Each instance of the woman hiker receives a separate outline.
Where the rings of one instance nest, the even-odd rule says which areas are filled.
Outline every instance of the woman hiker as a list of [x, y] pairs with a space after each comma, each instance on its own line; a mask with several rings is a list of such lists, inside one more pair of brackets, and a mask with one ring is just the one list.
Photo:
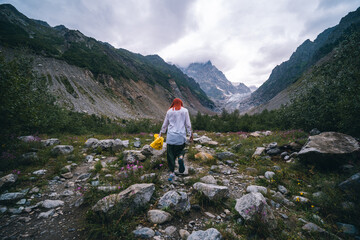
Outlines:
[[190, 143], [193, 139], [189, 114], [187, 109], [183, 107], [183, 103], [180, 98], [175, 98], [172, 103], [166, 114], [159, 136], [163, 133], [166, 133], [167, 129], [167, 136], [166, 140], [167, 146], [167, 158], [170, 174], [168, 180], [172, 181], [174, 177], [175, 163], [176, 157], [178, 160], [179, 168], [179, 172], [182, 173], [185, 171], [184, 160], [184, 150], [186, 139], [186, 131], [190, 137]]

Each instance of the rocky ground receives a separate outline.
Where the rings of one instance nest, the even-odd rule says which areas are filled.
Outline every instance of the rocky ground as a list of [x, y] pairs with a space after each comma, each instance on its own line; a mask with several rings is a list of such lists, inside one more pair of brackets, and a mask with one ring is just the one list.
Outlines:
[[[349, 136], [337, 133], [316, 133], [307, 140], [306, 132], [273, 132], [268, 131], [251, 133], [198, 133], [193, 144], [188, 146], [185, 159], [186, 171], [169, 183], [166, 167], [166, 145], [158, 152], [148, 145], [152, 140], [147, 136], [136, 136], [130, 140], [86, 138], [62, 146], [59, 139], [44, 139], [39, 150], [25, 153], [22, 157], [34, 160], [48, 157], [42, 168], [30, 167], [3, 173], [0, 183], [2, 193], [0, 197], [1, 210], [0, 225], [2, 239], [126, 239], [146, 238], [151, 239], [240, 239], [244, 238], [259, 239], [359, 239], [357, 218], [359, 214], [353, 211], [359, 206], [359, 199], [356, 192], [359, 186], [360, 178], [358, 158], [359, 144], [357, 140]], [[31, 145], [35, 138], [28, 135], [20, 140]], [[313, 164], [307, 167], [309, 161]]]

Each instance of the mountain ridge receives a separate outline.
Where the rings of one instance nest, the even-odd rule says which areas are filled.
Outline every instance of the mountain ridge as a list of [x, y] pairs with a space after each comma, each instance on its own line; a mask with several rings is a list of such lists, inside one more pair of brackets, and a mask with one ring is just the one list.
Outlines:
[[[156, 63], [148, 57], [133, 53], [125, 49], [117, 49], [108, 44], [86, 36], [77, 30], [71, 30], [62, 25], [51, 27], [43, 21], [29, 19], [10, 4], [2, 4], [0, 8], [0, 41], [3, 51], [10, 51], [20, 49], [31, 53], [30, 55], [37, 59], [43, 57], [60, 61], [64, 61], [68, 64], [91, 72], [93, 79], [100, 84], [102, 88], [111, 90], [126, 107], [135, 109], [129, 113], [132, 117], [143, 116], [157, 118], [168, 110], [165, 106], [170, 104], [173, 98], [181, 96], [185, 104], [193, 114], [197, 111], [211, 113], [214, 107], [213, 103], [206, 95], [195, 81], [183, 74], [173, 66], [166, 64], [160, 57]], [[132, 82], [141, 87], [142, 91], [138, 96], [146, 96], [148, 100], [144, 102], [129, 93], [127, 97], [122, 96], [123, 93], [135, 91]], [[72, 87], [77, 90], [76, 85], [73, 81]], [[161, 106], [158, 111], [153, 106]], [[156, 91], [149, 91], [149, 89], [159, 89]], [[57, 72], [53, 69], [49, 69], [50, 72]], [[129, 89], [122, 89], [125, 85]], [[69, 99], [74, 103], [76, 99]], [[40, 73], [46, 75], [46, 71]], [[104, 98], [111, 98], [110, 95]], [[71, 79], [71, 75], [66, 78]], [[144, 110], [148, 114], [143, 114]], [[157, 102], [161, 99], [161, 103]]]
[[261, 85], [255, 92], [253, 92], [249, 98], [239, 104], [239, 109], [243, 112], [253, 107], [266, 103], [287, 87], [294, 83], [312, 66], [323, 57], [334, 49], [342, 40], [347, 34], [352, 25], [360, 24], [360, 7], [356, 11], [351, 12], [341, 19], [338, 25], [327, 29], [320, 33], [314, 41], [306, 40], [298, 47], [288, 60], [275, 67], [272, 71], [268, 80]]

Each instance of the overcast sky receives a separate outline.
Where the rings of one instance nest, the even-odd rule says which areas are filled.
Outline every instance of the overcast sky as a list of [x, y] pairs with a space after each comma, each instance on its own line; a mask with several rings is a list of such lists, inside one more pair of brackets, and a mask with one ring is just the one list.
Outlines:
[[337, 24], [341, 18], [351, 11], [355, 11], [360, 5], [360, 0], [185, 0], [12, 0], [0, 0], [0, 3], [10, 3], [27, 16], [31, 18], [46, 21], [52, 26], [62, 24], [71, 29], [77, 29], [86, 35], [111, 44], [117, 48], [124, 48], [143, 55], [158, 54], [166, 61], [185, 67], [192, 62], [204, 62], [209, 60], [233, 82], [242, 82], [249, 86], [254, 85], [259, 86], [267, 80], [273, 68], [289, 58], [299, 45], [307, 39], [314, 40], [318, 34], [324, 30]]

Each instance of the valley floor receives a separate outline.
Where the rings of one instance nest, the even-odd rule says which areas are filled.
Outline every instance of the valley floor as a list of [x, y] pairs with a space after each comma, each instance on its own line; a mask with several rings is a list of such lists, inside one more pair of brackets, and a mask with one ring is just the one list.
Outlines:
[[[0, 208], [2, 213], [0, 219], [1, 239], [136, 239], [140, 238], [163, 239], [201, 239], [207, 234], [210, 239], [244, 239], [355, 239], [359, 227], [358, 216], [359, 198], [356, 193], [342, 191], [337, 185], [360, 170], [359, 162], [345, 162], [343, 169], [325, 170], [299, 163], [297, 154], [307, 140], [308, 134], [296, 130], [283, 132], [227, 133], [197, 132], [194, 143], [186, 147], [187, 153], [185, 159], [186, 171], [169, 182], [165, 149], [158, 151], [149, 148], [153, 135], [144, 134], [116, 136], [121, 139], [115, 149], [114, 136], [95, 136], [96, 140], [87, 136], [59, 136], [61, 143], [75, 148], [70, 153], [60, 154], [53, 151], [55, 145], [44, 147], [45, 142], [32, 141], [20, 143], [18, 147], [19, 155], [33, 151], [37, 154], [28, 154], [27, 165], [20, 165], [10, 171], [3, 172], [1, 182]], [[133, 200], [132, 195], [136, 198], [142, 194], [142, 200], [149, 199], [143, 204]], [[111, 203], [127, 205], [119, 212]], [[126, 189], [133, 189], [129, 196]], [[95, 206], [100, 207], [101, 211], [96, 210]], [[112, 196], [117, 196], [113, 203]], [[149, 186], [152, 194], [148, 193]], [[110, 139], [103, 141], [97, 139]]]

